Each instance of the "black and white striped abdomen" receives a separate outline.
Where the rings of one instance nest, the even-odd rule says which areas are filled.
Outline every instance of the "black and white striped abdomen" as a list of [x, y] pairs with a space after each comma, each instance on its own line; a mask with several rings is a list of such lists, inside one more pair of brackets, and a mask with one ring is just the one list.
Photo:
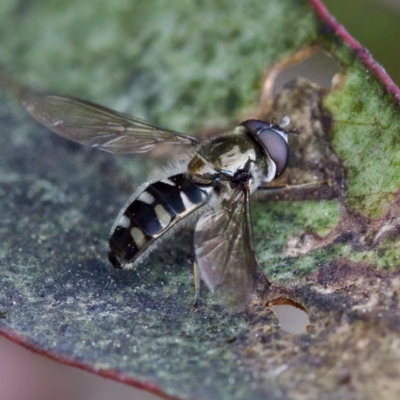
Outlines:
[[208, 202], [208, 197], [213, 188], [209, 186], [199, 186], [192, 182], [183, 174], [178, 174], [151, 184], [130, 203], [117, 221], [109, 242], [110, 247], [109, 260], [116, 267], [121, 268], [126, 263], [132, 263], [146, 251], [159, 237], [163, 235], [180, 220]]

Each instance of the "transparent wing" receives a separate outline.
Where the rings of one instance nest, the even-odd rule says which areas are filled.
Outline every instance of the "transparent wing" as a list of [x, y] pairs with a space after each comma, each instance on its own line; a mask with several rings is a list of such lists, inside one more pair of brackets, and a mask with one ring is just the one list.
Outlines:
[[23, 105], [34, 118], [51, 130], [66, 138], [76, 142], [113, 153], [142, 153], [150, 150], [160, 143], [168, 143], [190, 145], [198, 144], [196, 139], [171, 130], [160, 129], [140, 119], [126, 115], [86, 101], [65, 97], [50, 95], [46, 96], [34, 96], [24, 99]]
[[207, 212], [201, 216], [196, 225], [194, 239], [194, 244], [196, 259], [201, 277], [211, 291], [216, 290], [223, 303], [235, 311], [241, 311], [247, 306], [255, 290], [258, 276], [262, 272], [257, 262], [252, 245], [250, 212], [249, 205], [249, 188], [245, 187], [238, 190], [234, 190], [232, 195], [221, 210], [215, 210]]

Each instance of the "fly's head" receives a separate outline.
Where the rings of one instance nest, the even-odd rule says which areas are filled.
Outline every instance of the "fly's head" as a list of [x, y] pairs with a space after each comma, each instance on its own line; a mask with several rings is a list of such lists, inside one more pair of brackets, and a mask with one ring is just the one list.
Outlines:
[[259, 120], [253, 119], [242, 122], [241, 125], [245, 128], [247, 132], [260, 147], [264, 156], [268, 158], [268, 172], [265, 181], [270, 181], [280, 176], [285, 170], [287, 166], [289, 154], [288, 139], [288, 134], [290, 131], [286, 131], [282, 128], [288, 125], [290, 121], [288, 117], [285, 117], [280, 125], [272, 124]]

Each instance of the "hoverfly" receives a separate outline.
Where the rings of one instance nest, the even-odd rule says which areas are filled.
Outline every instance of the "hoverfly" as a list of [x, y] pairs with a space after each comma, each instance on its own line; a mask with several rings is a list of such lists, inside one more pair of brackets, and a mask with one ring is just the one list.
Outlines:
[[[146, 257], [165, 235], [191, 217], [198, 217], [194, 231], [195, 276], [199, 275], [211, 291], [218, 290], [220, 299], [233, 310], [243, 310], [248, 303], [255, 290], [258, 276], [262, 276], [265, 283], [269, 284], [256, 259], [252, 242], [250, 206], [250, 196], [261, 184], [269, 182], [281, 175], [285, 171], [288, 160], [288, 132], [283, 129], [290, 121], [286, 116], [280, 125], [273, 124], [254, 119], [244, 121], [232, 131], [212, 139], [199, 143], [197, 139], [171, 130], [158, 128], [140, 119], [117, 112], [89, 102], [72, 98], [48, 95], [27, 97], [23, 103], [28, 112], [37, 120], [51, 130], [68, 139], [112, 153], [145, 153], [162, 143], [169, 143], [188, 146], [191, 150], [191, 156], [180, 172], [154, 182], [132, 197], [120, 212], [114, 224], [109, 242], [109, 260], [115, 268], [129, 267]], [[196, 294], [198, 294], [199, 281], [197, 277]]]

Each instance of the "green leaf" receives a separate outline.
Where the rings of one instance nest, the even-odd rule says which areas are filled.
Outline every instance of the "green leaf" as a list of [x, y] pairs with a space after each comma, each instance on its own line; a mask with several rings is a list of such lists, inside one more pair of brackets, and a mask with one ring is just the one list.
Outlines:
[[[133, 270], [114, 270], [107, 261], [108, 229], [131, 192], [150, 177], [155, 162], [160, 168], [164, 163], [147, 157], [115, 156], [82, 148], [46, 131], [36, 124], [2, 93], [0, 99], [0, 215], [0, 333], [49, 357], [173, 398], [223, 399], [316, 398], [397, 398], [400, 394], [398, 366], [400, 356], [397, 344], [400, 319], [398, 299], [399, 165], [399, 90], [372, 59], [325, 11], [319, 1], [279, 0], [235, 2], [129, 2], [119, 0], [100, 5], [94, 2], [56, 1], [45, 6], [29, 1], [22, 11], [18, 2], [7, 0], [0, 10], [1, 63], [24, 85], [92, 100], [179, 131], [203, 135], [236, 125], [249, 116], [279, 120], [286, 114], [302, 132], [291, 138], [291, 165], [281, 184], [318, 182], [314, 188], [307, 187], [278, 195], [270, 192], [264, 201], [253, 202], [254, 240], [257, 256], [273, 286], [267, 296], [254, 298], [246, 313], [231, 314], [203, 288], [201, 305], [193, 311], [194, 284], [192, 275], [191, 228], [186, 228], [159, 246], [146, 261]], [[337, 72], [333, 86], [320, 87], [311, 71], [307, 79], [292, 80], [275, 92], [268, 90], [297, 58], [306, 63], [315, 46], [329, 54]], [[285, 306], [307, 311], [312, 325], [297, 336], [282, 330], [272, 310]], [[3, 87], [15, 90], [2, 73]]]

